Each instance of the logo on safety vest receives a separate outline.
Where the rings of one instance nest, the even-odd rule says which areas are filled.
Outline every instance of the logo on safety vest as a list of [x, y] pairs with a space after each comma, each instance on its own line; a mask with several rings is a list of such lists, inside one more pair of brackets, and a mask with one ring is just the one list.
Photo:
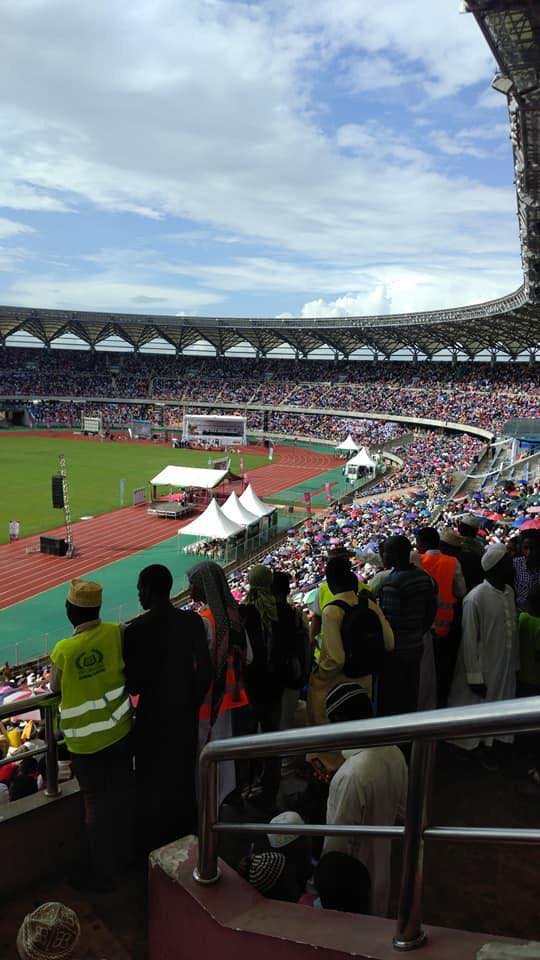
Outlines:
[[84, 651], [76, 658], [76, 665], [79, 672], [79, 679], [88, 679], [105, 670], [103, 663], [103, 654], [98, 650], [94, 648], [89, 651]]

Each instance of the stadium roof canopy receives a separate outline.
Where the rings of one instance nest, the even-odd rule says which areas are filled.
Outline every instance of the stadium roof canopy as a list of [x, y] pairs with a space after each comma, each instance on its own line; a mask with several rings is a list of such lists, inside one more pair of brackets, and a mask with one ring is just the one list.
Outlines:
[[510, 359], [527, 352], [533, 358], [540, 354], [540, 0], [464, 0], [464, 7], [475, 18], [497, 62], [499, 70], [492, 85], [507, 97], [513, 152], [524, 285], [519, 290], [499, 299], [462, 308], [386, 316], [307, 320], [210, 318], [80, 312], [0, 306], [0, 341], [22, 329], [47, 344], [68, 333], [78, 337], [92, 348], [116, 335], [137, 351], [159, 337], [181, 352], [203, 339], [220, 355], [246, 341], [262, 356], [286, 344], [299, 356], [305, 356], [324, 347], [346, 357], [358, 350], [370, 350], [374, 357], [389, 357], [401, 350], [429, 357], [443, 351], [472, 358], [486, 350], [494, 357], [506, 354]]

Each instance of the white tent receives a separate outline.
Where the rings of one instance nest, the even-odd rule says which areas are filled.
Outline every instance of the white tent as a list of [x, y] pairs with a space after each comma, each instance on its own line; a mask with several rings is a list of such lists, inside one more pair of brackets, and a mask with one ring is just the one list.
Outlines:
[[235, 491], [233, 491], [227, 500], [223, 505], [221, 509], [224, 514], [232, 521], [241, 525], [247, 527], [259, 522], [259, 517], [250, 511], [242, 504]]
[[366, 447], [364, 445], [358, 452], [358, 453], [347, 462], [346, 466], [359, 466], [371, 468], [375, 468], [376, 464], [370, 456]]
[[359, 447], [353, 439], [350, 432], [346, 439], [342, 444], [338, 444], [335, 448], [336, 451], [350, 452], [359, 450]]
[[276, 511], [276, 507], [264, 503], [256, 494], [251, 484], [249, 484], [240, 497], [239, 501], [245, 509], [259, 517], [268, 516]]
[[228, 518], [223, 512], [214, 497], [208, 505], [203, 513], [190, 523], [178, 530], [178, 535], [194, 535], [211, 539], [225, 540], [229, 538], [245, 531], [244, 527]]
[[192, 468], [172, 465], [168, 465], [149, 482], [153, 485], [166, 485], [171, 487], [186, 488], [195, 488], [212, 489], [221, 483], [228, 476], [228, 471], [208, 469], [204, 468]]

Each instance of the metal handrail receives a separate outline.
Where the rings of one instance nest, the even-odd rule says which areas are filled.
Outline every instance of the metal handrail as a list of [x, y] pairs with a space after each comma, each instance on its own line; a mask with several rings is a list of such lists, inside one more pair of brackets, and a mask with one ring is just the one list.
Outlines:
[[55, 730], [60, 698], [58, 694], [51, 693], [29, 698], [0, 706], [0, 720], [35, 710], [37, 708], [43, 711], [45, 726], [45, 746], [26, 751], [21, 755], [0, 760], [0, 766], [13, 762], [17, 762], [26, 757], [36, 756], [46, 754], [46, 779], [47, 785], [44, 792], [47, 797], [54, 798], [59, 796], [60, 792], [58, 784], [58, 758], [57, 751], [58, 743]]
[[[526, 829], [449, 827], [428, 825], [435, 743], [439, 740], [529, 732], [540, 729], [540, 696], [534, 697], [395, 716], [239, 737], [210, 742], [201, 753], [199, 765], [199, 838], [198, 863], [193, 877], [200, 884], [214, 884], [220, 879], [217, 851], [217, 834], [228, 831], [273, 834], [351, 836], [363, 835], [403, 839], [404, 848], [396, 930], [392, 945], [398, 950], [412, 950], [427, 942], [422, 926], [422, 899], [423, 853], [425, 839], [463, 842], [540, 844], [540, 830]], [[325, 752], [350, 748], [383, 746], [413, 741], [409, 773], [405, 825], [304, 825], [237, 823], [219, 822], [218, 783], [218, 763], [222, 761], [311, 753], [318, 750]]]

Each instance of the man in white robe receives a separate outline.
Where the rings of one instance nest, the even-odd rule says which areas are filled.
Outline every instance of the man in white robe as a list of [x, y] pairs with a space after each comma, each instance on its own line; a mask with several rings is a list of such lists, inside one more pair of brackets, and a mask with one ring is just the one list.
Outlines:
[[[402, 752], [396, 745], [342, 751], [345, 761], [331, 781], [327, 807], [327, 823], [353, 825], [373, 824], [392, 825], [404, 818], [408, 779], [407, 766]], [[339, 851], [355, 858], [366, 866], [371, 878], [371, 914], [387, 917], [391, 884], [391, 840], [363, 836], [326, 837], [322, 854]], [[337, 685], [326, 697], [326, 708], [331, 722], [365, 719], [372, 716], [371, 701], [365, 690], [357, 684], [349, 682]]]
[[[516, 672], [519, 667], [519, 649], [516, 608], [512, 580], [512, 563], [503, 544], [494, 544], [487, 549], [481, 560], [485, 580], [467, 594], [463, 602], [462, 633], [459, 653], [449, 699], [449, 706], [459, 706], [514, 698], [516, 688]], [[457, 746], [470, 751], [493, 746], [493, 737], [461, 739], [455, 742]], [[496, 738], [509, 742], [514, 738], [510, 735]]]

